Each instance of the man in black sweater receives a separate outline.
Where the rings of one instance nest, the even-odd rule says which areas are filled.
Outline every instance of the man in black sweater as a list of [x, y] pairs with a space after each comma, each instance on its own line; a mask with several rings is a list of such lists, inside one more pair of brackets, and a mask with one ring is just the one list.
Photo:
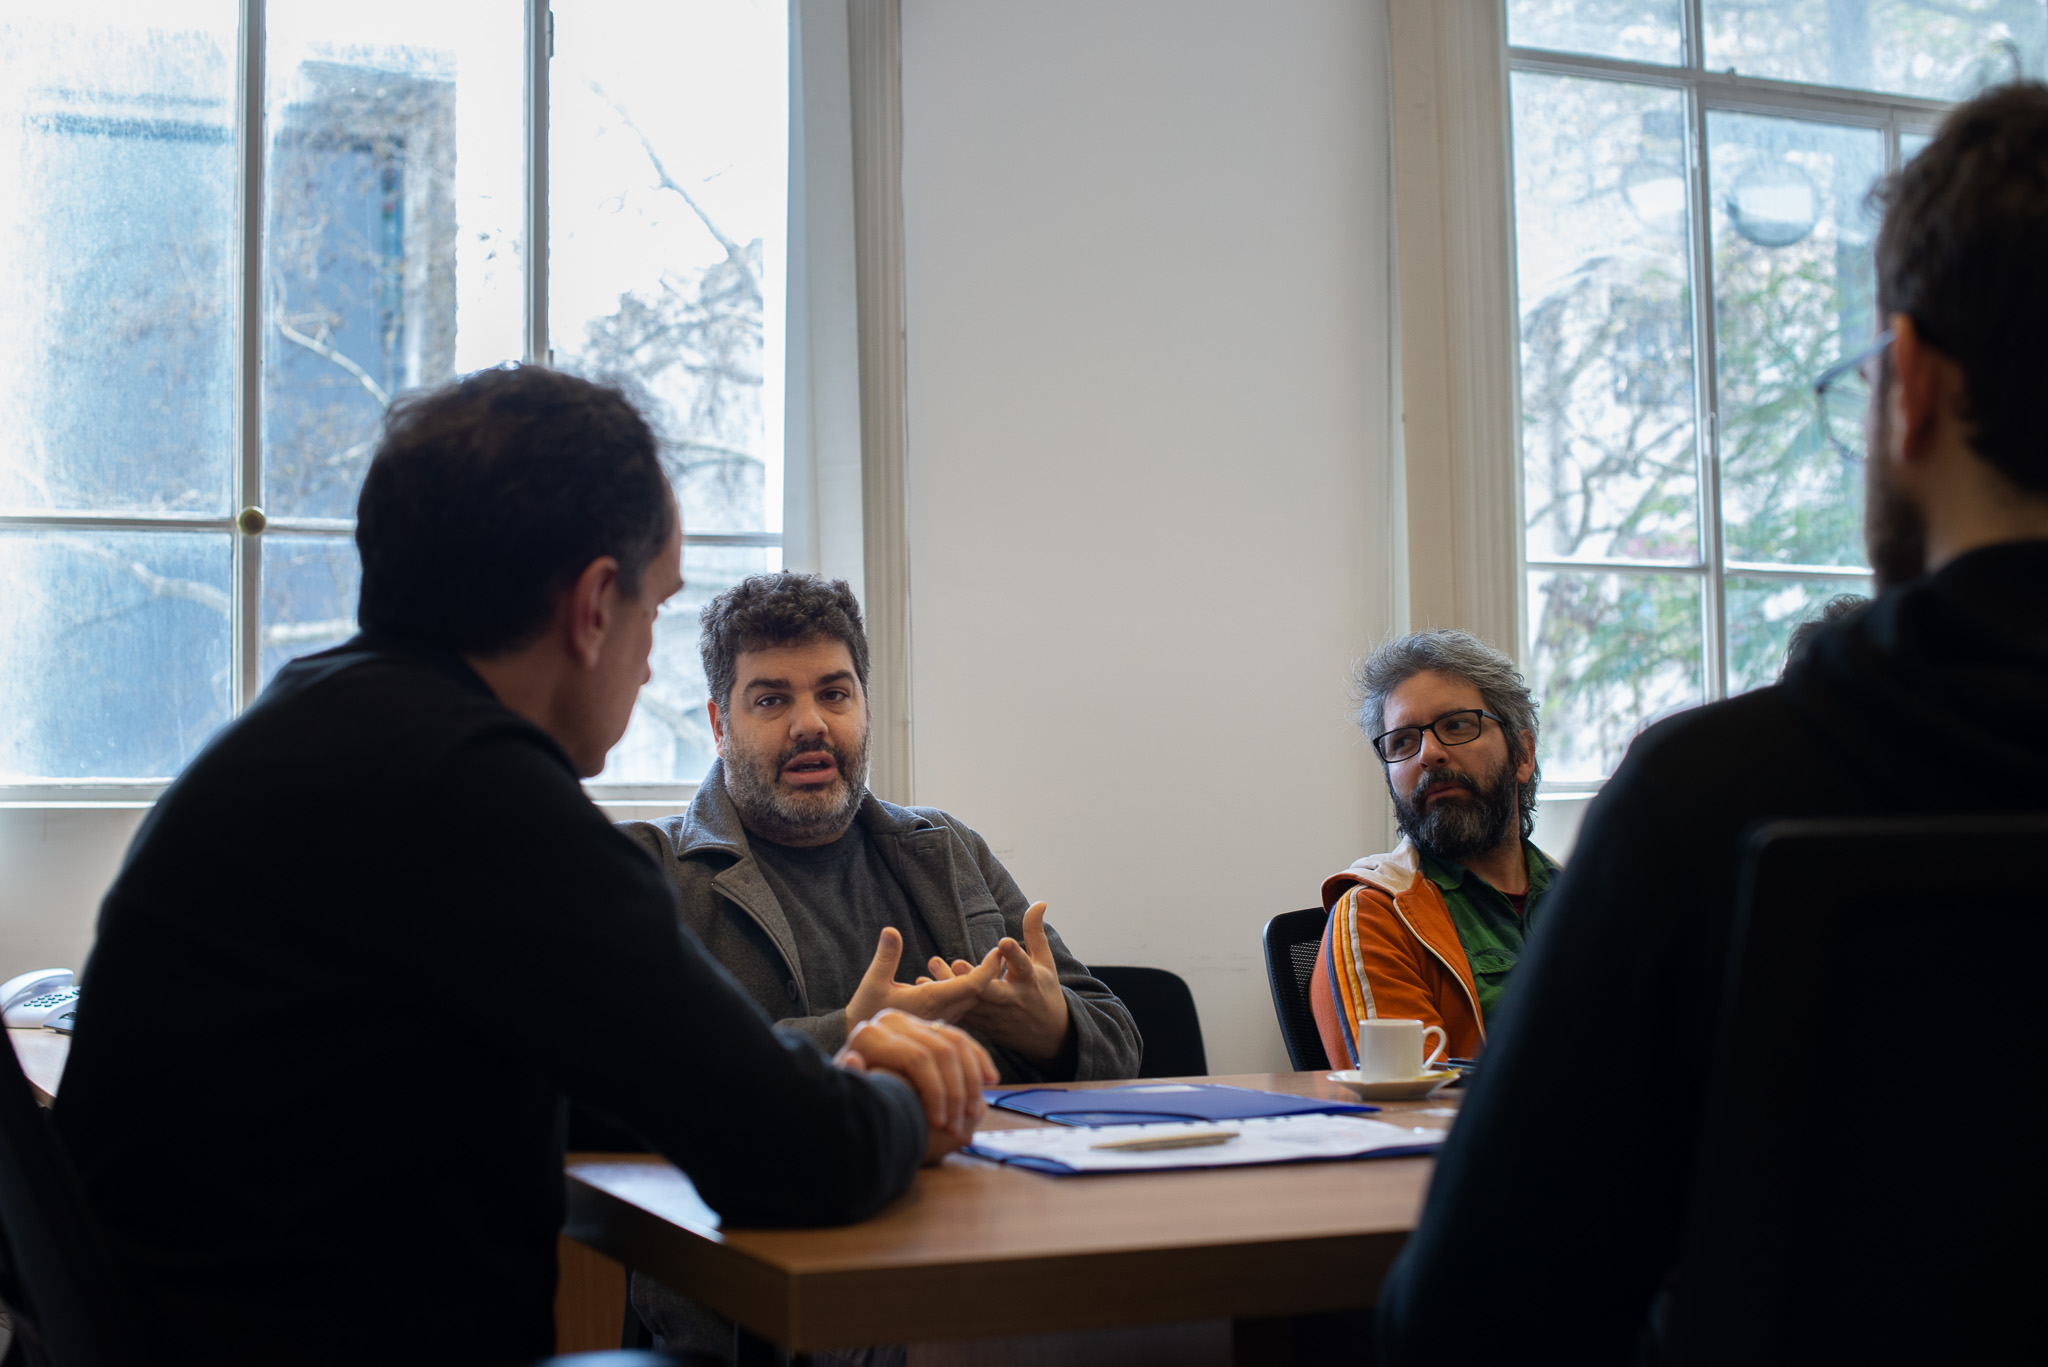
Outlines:
[[632, 1128], [679, 1164], [728, 1222], [811, 1225], [862, 1218], [902, 1192], [919, 1162], [964, 1142], [994, 1069], [965, 1034], [894, 1012], [864, 1024], [835, 1061], [802, 1037], [781, 1033], [678, 924], [668, 880], [580, 791], [624, 729], [647, 668], [658, 605], [681, 586], [679, 517], [649, 429], [619, 393], [544, 369], [488, 370], [395, 407], [359, 500], [362, 636], [284, 668], [253, 708], [212, 741], [154, 807], [103, 907], [56, 1117], [94, 1207], [170, 1362], [506, 1362], [551, 1353], [555, 1239], [563, 1215], [562, 1114], [565, 1095]]
[[[1630, 1362], [1650, 1334], [1653, 1303], [1677, 1261], [1708, 1079], [1744, 830], [1760, 820], [1796, 816], [2040, 810], [2048, 755], [2048, 385], [2048, 87], [2023, 83], [1958, 108], [1935, 141], [1884, 186], [1885, 219], [1876, 248], [1879, 311], [1889, 330], [1870, 354], [1866, 529], [1880, 597], [1859, 615], [1821, 631], [1781, 684], [1673, 718], [1644, 732], [1593, 805], [1534, 943], [1508, 992], [1473, 1089], [1440, 1159], [1422, 1221], [1385, 1282], [1378, 1318], [1383, 1363]], [[1943, 964], [1962, 928], [1929, 926], [1929, 983], [1897, 985], [1902, 1010], [2010, 988], [1976, 980], [1977, 963]], [[1592, 1128], [1561, 1123], [1565, 1104], [1594, 1086], [1610, 1103]]]

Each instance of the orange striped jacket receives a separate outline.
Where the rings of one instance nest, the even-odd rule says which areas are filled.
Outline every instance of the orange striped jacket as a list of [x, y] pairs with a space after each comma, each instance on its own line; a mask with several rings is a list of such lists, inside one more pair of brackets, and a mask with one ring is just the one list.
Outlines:
[[1449, 1056], [1477, 1059], [1486, 1036], [1468, 959], [1438, 887], [1422, 873], [1417, 849], [1406, 837], [1392, 853], [1364, 858], [1323, 883], [1323, 904], [1330, 912], [1317, 960], [1310, 1000], [1331, 1066], [1342, 1069], [1353, 1065], [1356, 1021], [1378, 1017], [1416, 1019], [1444, 1029]]

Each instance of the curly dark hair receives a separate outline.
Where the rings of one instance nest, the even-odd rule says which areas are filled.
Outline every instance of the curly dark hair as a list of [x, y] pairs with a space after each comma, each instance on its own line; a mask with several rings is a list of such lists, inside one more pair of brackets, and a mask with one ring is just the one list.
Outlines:
[[1882, 317], [1904, 312], [1927, 342], [1957, 362], [1964, 376], [1965, 410], [1974, 450], [2017, 486], [2048, 493], [2048, 334], [2041, 325], [2048, 312], [2048, 85], [2024, 80], [1995, 88], [1953, 110], [1930, 145], [1872, 192], [1885, 217], [1875, 246], [1878, 309]]
[[359, 496], [356, 536], [362, 567], [358, 620], [364, 632], [410, 647], [489, 656], [520, 647], [545, 628], [558, 597], [594, 559], [615, 557], [626, 593], [637, 597], [644, 571], [675, 528], [675, 503], [649, 426], [619, 390], [535, 365], [483, 370], [442, 387], [401, 397], [386, 415], [384, 434]]
[[700, 652], [710, 696], [723, 711], [728, 710], [736, 680], [738, 655], [746, 651], [835, 639], [847, 647], [864, 695], [869, 685], [870, 655], [859, 604], [847, 582], [788, 570], [750, 577], [710, 600], [701, 614]]
[[1855, 593], [1842, 593], [1827, 600], [1818, 611], [1798, 623], [1790, 634], [1779, 678], [1781, 683], [1804, 657], [1816, 636], [1823, 630], [1853, 616], [1871, 601], [1866, 595]]

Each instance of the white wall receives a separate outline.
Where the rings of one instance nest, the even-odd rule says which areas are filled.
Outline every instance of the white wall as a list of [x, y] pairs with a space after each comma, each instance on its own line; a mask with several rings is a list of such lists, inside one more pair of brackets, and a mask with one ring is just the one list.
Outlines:
[[1347, 0], [1040, 0], [1030, 5], [904, 0], [904, 165], [912, 570], [914, 795], [977, 826], [1086, 960], [1166, 966], [1190, 980], [1202, 1014], [1212, 1070], [1286, 1068], [1258, 947], [1267, 917], [1316, 902], [1319, 881], [1385, 838], [1384, 791], [1369, 752], [1342, 715], [1350, 661], [1394, 624], [1388, 523], [1391, 445], [1388, 156], [1384, 7]]
[[67, 967], [81, 971], [91, 944], [99, 904], [146, 809], [138, 807], [64, 808], [0, 808], [0, 980], [37, 967]]

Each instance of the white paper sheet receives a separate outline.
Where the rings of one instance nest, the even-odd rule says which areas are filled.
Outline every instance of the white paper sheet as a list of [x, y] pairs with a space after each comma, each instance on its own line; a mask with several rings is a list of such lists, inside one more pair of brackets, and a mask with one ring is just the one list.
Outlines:
[[[1080, 1173], [1164, 1170], [1356, 1158], [1383, 1151], [1414, 1152], [1440, 1146], [1447, 1132], [1436, 1128], [1414, 1128], [1352, 1116], [1312, 1114], [1228, 1121], [977, 1131], [970, 1151], [985, 1157]], [[1131, 1139], [1154, 1140], [1231, 1131], [1238, 1136], [1222, 1144], [1173, 1149], [1133, 1150], [1096, 1149], [1093, 1145]]]

